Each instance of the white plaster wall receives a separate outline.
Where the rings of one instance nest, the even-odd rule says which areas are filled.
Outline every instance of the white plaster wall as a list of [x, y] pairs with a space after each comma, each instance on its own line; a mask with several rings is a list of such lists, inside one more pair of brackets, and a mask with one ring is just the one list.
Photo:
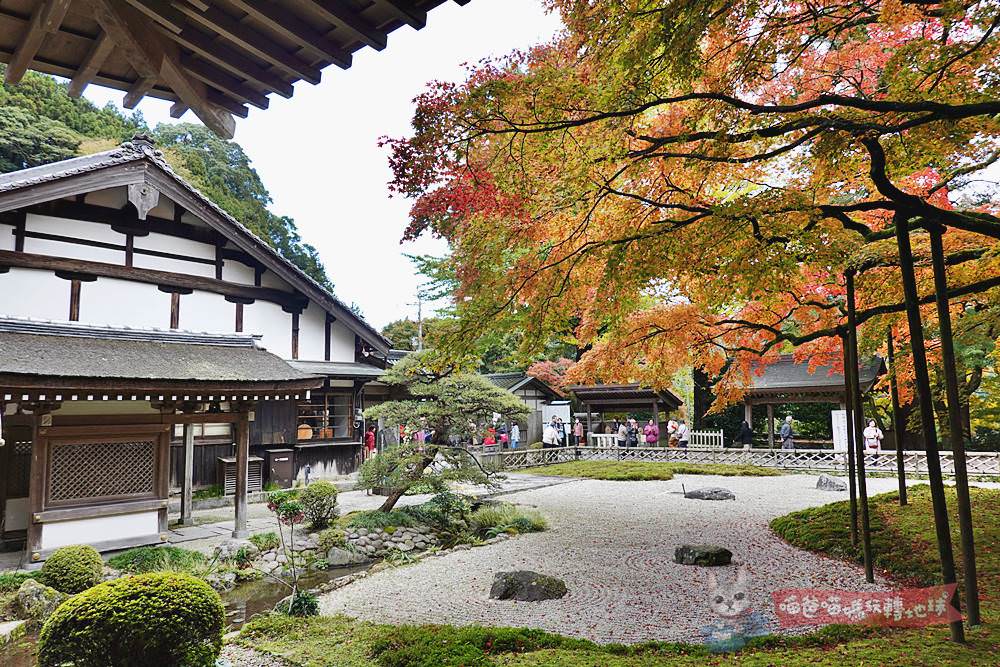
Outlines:
[[262, 274], [261, 285], [264, 287], [269, 287], [288, 291], [291, 289], [288, 283], [282, 280], [271, 270], [267, 270]]
[[[124, 246], [125, 236], [113, 231], [109, 225], [99, 223], [31, 214], [27, 214], [25, 226], [26, 231], [43, 233], [97, 241]], [[116, 250], [89, 246], [60, 241], [30, 238], [25, 238], [24, 251], [30, 253], [41, 254], [102, 262], [120, 265], [125, 263], [125, 250]]]
[[225, 260], [223, 266], [223, 278], [225, 281], [248, 285], [254, 285], [255, 277], [254, 269], [239, 262], [232, 260]]
[[[84, 284], [81, 289], [80, 316], [80, 323], [167, 329], [170, 324], [170, 294], [160, 291], [155, 285], [102, 277], [96, 281]], [[181, 312], [182, 322], [184, 315], [184, 304], [182, 295]], [[67, 287], [66, 308], [68, 314], [68, 289]]]
[[179, 323], [180, 328], [193, 331], [228, 333], [235, 332], [235, 304], [226, 301], [222, 295], [196, 290], [192, 294], [180, 296]]
[[85, 203], [119, 209], [123, 207], [127, 200], [127, 188], [123, 186], [87, 193]]
[[5, 511], [5, 530], [9, 531], [26, 530], [28, 526], [29, 514], [29, 498], [16, 498], [14, 499], [7, 499]]
[[69, 318], [70, 281], [59, 278], [49, 271], [18, 268], [12, 268], [6, 273], [0, 273], [0, 315], [5, 316], [28, 317], [63, 321]]
[[267, 350], [283, 358], [287, 359], [291, 357], [291, 315], [283, 311], [279, 305], [269, 302], [258, 300], [244, 307], [244, 333], [260, 334], [262, 338], [261, 343]]
[[355, 334], [342, 323], [338, 321], [331, 326], [331, 361], [336, 361], [353, 362], [355, 359]]
[[[215, 250], [214, 246], [186, 239], [155, 233], [151, 233], [144, 237], [135, 237], [133, 246], [137, 249], [147, 249], [210, 260], [214, 263], [215, 257]], [[140, 268], [146, 268], [215, 278], [215, 265], [146, 255], [136, 252], [133, 256], [133, 266]]]
[[316, 303], [310, 302], [310, 304], [302, 313], [299, 320], [299, 358], [305, 360], [325, 360], [325, 329], [326, 313]]
[[159, 533], [158, 513], [156, 510], [115, 516], [48, 523], [42, 526], [41, 548], [46, 550], [69, 545], [94, 543], [111, 539], [119, 540], [152, 536]]
[[152, 217], [161, 218], [172, 220], [174, 215], [174, 207], [175, 205], [173, 201], [161, 193], [156, 206], [148, 212], [148, 216]]
[[14, 250], [15, 246], [14, 227], [9, 225], [0, 225], [0, 250]]

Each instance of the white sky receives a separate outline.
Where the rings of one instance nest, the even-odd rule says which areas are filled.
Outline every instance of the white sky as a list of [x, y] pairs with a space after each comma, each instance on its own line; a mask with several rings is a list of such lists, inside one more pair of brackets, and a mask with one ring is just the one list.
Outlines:
[[[388, 46], [382, 53], [366, 48], [355, 54], [353, 67], [345, 71], [333, 66], [326, 68], [319, 86], [299, 82], [291, 99], [271, 94], [269, 110], [251, 109], [248, 119], [237, 119], [236, 141], [243, 146], [273, 198], [272, 212], [294, 218], [303, 239], [317, 248], [339, 296], [345, 303], [358, 302], [367, 320], [379, 328], [396, 318], [416, 316], [415, 297], [420, 280], [405, 254], [442, 254], [445, 243], [428, 239], [401, 246], [399, 241], [408, 219], [409, 201], [389, 198], [386, 185], [391, 177], [385, 150], [377, 148], [378, 137], [409, 135], [414, 99], [431, 79], [463, 80], [463, 65], [549, 40], [561, 26], [558, 16], [544, 14], [539, 0], [476, 0], [463, 8], [449, 1], [428, 13], [428, 26], [418, 32], [406, 25], [389, 35]], [[139, 107], [149, 123], [169, 122], [168, 103], [146, 97]], [[121, 102], [123, 93], [91, 85], [85, 95], [99, 105]], [[182, 121], [198, 120], [189, 112]]]

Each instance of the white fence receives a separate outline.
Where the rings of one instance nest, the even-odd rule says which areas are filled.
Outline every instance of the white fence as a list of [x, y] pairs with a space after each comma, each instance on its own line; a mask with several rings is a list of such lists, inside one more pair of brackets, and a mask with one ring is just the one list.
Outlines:
[[[499, 451], [481, 457], [482, 463], [496, 469], [514, 470], [536, 466], [579, 460], [674, 462], [705, 464], [751, 465], [789, 470], [843, 472], [849, 470], [846, 452], [826, 450], [732, 449], [718, 447], [680, 448], [620, 448], [616, 446], [587, 446], [527, 450], [523, 449]], [[980, 452], [968, 452], [966, 458], [969, 477], [1000, 477], [1000, 453]], [[870, 474], [897, 474], [896, 451], [865, 453], [866, 472]], [[921, 451], [904, 451], [904, 469], [907, 474], [921, 475], [927, 473], [927, 454]], [[946, 476], [954, 476], [954, 455], [950, 452], [940, 452], [941, 472]]]
[[[722, 430], [717, 431], [691, 431], [689, 434], [689, 446], [701, 448], [706, 447], [716, 447], [721, 448], [724, 444], [724, 435]], [[589, 444], [594, 447], [617, 447], [617, 434], [597, 434], [593, 433], [589, 435]]]

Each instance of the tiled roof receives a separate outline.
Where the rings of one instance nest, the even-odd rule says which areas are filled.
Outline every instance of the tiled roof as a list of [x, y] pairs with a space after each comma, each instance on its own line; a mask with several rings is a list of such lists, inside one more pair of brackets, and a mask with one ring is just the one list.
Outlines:
[[[783, 355], [778, 361], [766, 365], [762, 375], [752, 374], [750, 391], [771, 391], [797, 389], [813, 389], [818, 390], [843, 388], [844, 384], [843, 372], [831, 372], [831, 367], [827, 366], [816, 367], [810, 374], [808, 363], [796, 363], [791, 355]], [[885, 369], [883, 361], [879, 356], [872, 356], [859, 364], [859, 379], [863, 390], [868, 391]]]
[[666, 389], [656, 390], [633, 383], [628, 384], [614, 384], [578, 385], [567, 387], [567, 391], [571, 392], [582, 402], [599, 405], [604, 401], [634, 401], [636, 405], [650, 405], [654, 399], [675, 408], [683, 404], [683, 400], [671, 391]]
[[174, 171], [158, 149], [146, 138], [136, 137], [108, 151], [73, 158], [0, 175], [0, 193], [24, 188], [131, 162], [147, 160], [163, 171], [222, 218], [240, 234], [247, 236], [258, 246], [294, 272], [298, 278], [320, 292], [343, 310], [340, 315], [352, 318], [372, 336], [388, 347], [390, 343], [376, 329], [355, 313], [337, 297], [297, 266], [285, 258], [266, 242]]
[[352, 362], [316, 361], [300, 360], [293, 360], [288, 362], [292, 367], [305, 373], [336, 378], [361, 379], [367, 378], [372, 379], [377, 378], [385, 374], [385, 370], [368, 364]]

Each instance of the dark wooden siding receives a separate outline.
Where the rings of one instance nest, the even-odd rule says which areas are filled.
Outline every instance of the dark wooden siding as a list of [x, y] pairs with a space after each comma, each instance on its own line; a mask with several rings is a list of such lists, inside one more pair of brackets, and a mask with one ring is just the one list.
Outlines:
[[296, 401], [292, 400], [264, 401], [258, 403], [255, 409], [255, 419], [250, 425], [250, 442], [252, 446], [265, 445], [294, 445], [297, 441], [297, 412]]

